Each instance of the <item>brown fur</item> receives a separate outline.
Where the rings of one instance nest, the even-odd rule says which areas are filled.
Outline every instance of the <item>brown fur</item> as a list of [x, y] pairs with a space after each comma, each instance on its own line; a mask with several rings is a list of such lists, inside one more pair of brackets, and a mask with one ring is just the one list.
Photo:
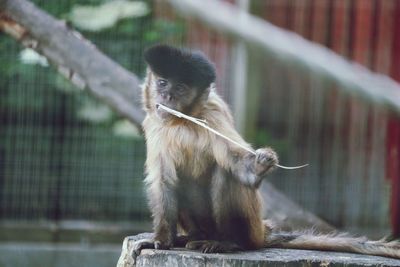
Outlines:
[[[147, 144], [146, 177], [145, 181], [147, 186], [151, 209], [153, 213], [156, 238], [166, 242], [170, 242], [171, 237], [166, 237], [164, 232], [168, 224], [165, 219], [165, 207], [160, 206], [162, 202], [168, 202], [172, 205], [177, 205], [177, 211], [172, 211], [176, 216], [176, 222], [185, 233], [200, 235], [192, 239], [203, 239], [231, 241], [244, 249], [253, 249], [262, 247], [264, 243], [264, 227], [261, 215], [261, 204], [258, 191], [251, 185], [257, 177], [254, 173], [255, 168], [251, 168], [252, 174], [247, 177], [248, 168], [238, 166], [238, 161], [250, 161], [254, 166], [254, 155], [235, 145], [229, 143], [210, 132], [188, 121], [179, 118], [171, 117], [165, 120], [158, 116], [155, 107], [155, 92], [151, 83], [153, 75], [150, 71], [143, 87], [143, 99], [147, 114], [143, 124]], [[192, 115], [206, 120], [209, 126], [246, 146], [250, 147], [241, 137], [234, 128], [231, 114], [227, 106], [215, 92], [213, 87], [206, 92], [207, 96], [199, 96], [200, 101], [192, 110]], [[234, 177], [236, 173], [249, 179], [248, 185], [244, 185]], [[176, 195], [165, 196], [165, 189], [174, 188]], [[198, 209], [197, 214], [186, 214], [189, 209]], [[193, 194], [199, 188], [203, 188], [202, 195]], [[183, 203], [189, 203], [194, 206], [184, 207]], [[201, 210], [201, 205], [209, 205]], [[203, 227], [206, 222], [209, 227]], [[186, 192], [191, 192], [189, 196]]]
[[[272, 229], [261, 217], [261, 200], [257, 188], [261, 181], [261, 176], [269, 172], [278, 161], [275, 153], [269, 148], [257, 150], [255, 156], [234, 144], [230, 143], [199, 126], [183, 119], [171, 116], [164, 118], [159, 116], [156, 109], [157, 92], [154, 85], [157, 76], [149, 70], [143, 88], [143, 100], [147, 115], [143, 124], [147, 146], [146, 171], [147, 175], [145, 180], [150, 207], [153, 215], [155, 236], [153, 241], [145, 240], [134, 245], [136, 256], [141, 248], [152, 246], [156, 248], [169, 248], [178, 244], [193, 249], [199, 249], [205, 252], [223, 252], [241, 249], [257, 249], [265, 247], [278, 247], [343, 251], [400, 258], [399, 242], [372, 241], [341, 235], [318, 235], [311, 233], [275, 233]], [[201, 94], [195, 97], [196, 101], [190, 108], [190, 115], [206, 120], [209, 126], [245, 146], [250, 147], [235, 130], [231, 114], [226, 104], [216, 93], [214, 88], [211, 86]], [[185, 236], [177, 238], [177, 227]], [[261, 155], [265, 159], [259, 161]]]
[[312, 231], [301, 231], [303, 232], [279, 233], [273, 233], [269, 235], [266, 235], [265, 243], [265, 247], [274, 247], [298, 249], [323, 250], [330, 251], [352, 252], [361, 254], [381, 256], [396, 258], [400, 258], [400, 243], [397, 241], [392, 241], [390, 242], [385, 240], [371, 241], [364, 237], [353, 237], [345, 233], [319, 234]]

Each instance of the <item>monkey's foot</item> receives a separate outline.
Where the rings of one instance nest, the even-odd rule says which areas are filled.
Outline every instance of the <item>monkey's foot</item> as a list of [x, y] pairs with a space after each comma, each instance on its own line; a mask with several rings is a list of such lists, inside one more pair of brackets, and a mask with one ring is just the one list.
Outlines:
[[186, 235], [178, 235], [176, 238], [174, 243], [174, 247], [184, 248], [189, 241], [193, 240], [193, 239]]
[[141, 239], [136, 241], [135, 241], [132, 246], [132, 257], [134, 261], [135, 262], [136, 262], [136, 258], [140, 255], [142, 249], [154, 249], [167, 250], [171, 248], [173, 246], [167, 243], [157, 240], [149, 239]]
[[154, 249], [155, 247], [155, 243], [153, 239], [142, 239], [135, 241], [132, 245], [132, 257], [134, 261], [135, 262], [136, 262], [136, 258], [140, 255], [142, 249]]
[[197, 241], [191, 241], [186, 244], [186, 248], [192, 250], [198, 250], [202, 252], [203, 253], [226, 253], [238, 251], [243, 250], [241, 247], [236, 244], [232, 242], [223, 241], [207, 240], [201, 240]]

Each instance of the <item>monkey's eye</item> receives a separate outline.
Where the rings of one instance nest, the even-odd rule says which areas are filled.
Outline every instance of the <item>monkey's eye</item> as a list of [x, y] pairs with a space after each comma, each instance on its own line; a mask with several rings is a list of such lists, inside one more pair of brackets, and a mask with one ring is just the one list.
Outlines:
[[158, 79], [157, 82], [157, 86], [160, 87], [164, 88], [165, 87], [168, 85], [168, 81], [164, 79]]

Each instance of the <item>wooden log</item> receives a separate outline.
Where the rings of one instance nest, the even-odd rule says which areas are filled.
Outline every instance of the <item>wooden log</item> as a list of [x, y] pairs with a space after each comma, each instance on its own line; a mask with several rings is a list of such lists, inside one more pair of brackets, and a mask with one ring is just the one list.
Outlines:
[[137, 257], [135, 263], [132, 257], [132, 243], [142, 238], [151, 238], [151, 234], [144, 233], [139, 235], [126, 237], [122, 248], [122, 252], [116, 267], [136, 267], [163, 266], [169, 267], [182, 266], [197, 266], [201, 267], [212, 266], [283, 266], [305, 266], [328, 266], [332, 267], [345, 266], [361, 267], [368, 266], [380, 266], [384, 267], [395, 266], [400, 266], [400, 260], [375, 256], [361, 255], [349, 253], [313, 251], [307, 250], [279, 249], [274, 248], [236, 253], [220, 254], [216, 253], [212, 254], [206, 254], [182, 249], [166, 250], [156, 250], [148, 249], [142, 250], [141, 254]]

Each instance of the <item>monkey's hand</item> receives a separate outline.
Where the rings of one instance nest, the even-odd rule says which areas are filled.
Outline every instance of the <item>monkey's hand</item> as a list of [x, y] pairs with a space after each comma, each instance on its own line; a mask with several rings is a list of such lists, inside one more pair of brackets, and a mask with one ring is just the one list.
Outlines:
[[279, 163], [277, 154], [274, 150], [268, 147], [266, 148], [261, 148], [256, 150], [255, 161], [255, 173], [257, 177], [255, 184], [256, 188], [257, 187], [259, 186], [261, 182], [263, 177], [270, 172], [275, 169], [277, 164]]
[[240, 181], [243, 185], [248, 186], [252, 188], [258, 188], [266, 174], [270, 172], [275, 168], [278, 163], [278, 158], [276, 153], [272, 149], [267, 147], [268, 148], [261, 148], [256, 150], [254, 154], [253, 153], [249, 153], [242, 158], [241, 164], [236, 164], [236, 168], [235, 172], [236, 176]]

